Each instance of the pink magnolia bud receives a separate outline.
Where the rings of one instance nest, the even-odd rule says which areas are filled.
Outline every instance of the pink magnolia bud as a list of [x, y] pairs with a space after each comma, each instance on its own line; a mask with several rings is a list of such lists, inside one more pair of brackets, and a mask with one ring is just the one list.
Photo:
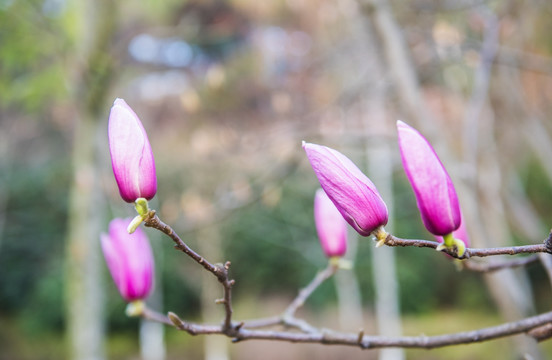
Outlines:
[[152, 150], [145, 130], [141, 122], [135, 113], [126, 103], [123, 99], [116, 99], [110, 112], [108, 130], [109, 145], [114, 175], [118, 186], [121, 197], [127, 202], [133, 202], [139, 198], [145, 198], [149, 200], [155, 196], [157, 189], [157, 183], [154, 159]]
[[322, 189], [318, 189], [316, 192], [314, 202], [314, 215], [315, 223], [318, 235], [323, 251], [328, 258], [333, 257], [340, 257], [344, 255], [347, 249], [347, 224], [336, 207]]
[[397, 121], [399, 147], [404, 169], [414, 191], [423, 222], [428, 231], [435, 235], [448, 235], [458, 228], [461, 222], [461, 215], [458, 200], [454, 186], [447, 172], [429, 142], [417, 131], [403, 122]]
[[104, 256], [109, 270], [117, 288], [126, 302], [130, 302], [147, 298], [151, 291], [153, 286], [154, 262], [151, 248], [147, 236], [141, 228], [137, 228], [133, 234], [127, 233], [127, 227], [132, 219], [129, 218], [125, 219], [116, 219], [112, 220], [109, 226], [109, 235], [101, 234], [101, 244]]
[[324, 146], [308, 143], [303, 143], [303, 147], [321, 186], [347, 222], [362, 236], [368, 236], [377, 229], [387, 224], [388, 218], [387, 208], [374, 185], [356, 166], [352, 161], [337, 151]]

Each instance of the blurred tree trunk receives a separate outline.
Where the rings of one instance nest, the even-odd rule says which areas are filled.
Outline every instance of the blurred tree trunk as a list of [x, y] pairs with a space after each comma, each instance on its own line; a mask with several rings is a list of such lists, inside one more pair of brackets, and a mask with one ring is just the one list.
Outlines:
[[[480, 157], [480, 163], [477, 178], [480, 197], [477, 202], [481, 221], [484, 229], [484, 236], [477, 239], [479, 246], [490, 247], [509, 245], [511, 239], [508, 225], [505, 218], [505, 210], [501, 195], [502, 183], [502, 175], [496, 150], [494, 136], [494, 125], [481, 130], [479, 135], [482, 144], [485, 144], [485, 148]], [[509, 321], [514, 321], [534, 313], [534, 308], [531, 289], [524, 269], [509, 269], [485, 275], [486, 282], [503, 316]], [[517, 345], [520, 355], [530, 354], [532, 359], [542, 358], [533, 339], [524, 337], [517, 339]], [[488, 113], [488, 117], [493, 116]]]
[[99, 235], [104, 223], [103, 217], [105, 205], [95, 159], [99, 119], [105, 107], [105, 97], [108, 93], [111, 78], [112, 62], [109, 52], [115, 26], [115, 2], [107, 0], [73, 3], [79, 12], [76, 16], [81, 20], [80, 33], [77, 34], [77, 49], [72, 69], [78, 69], [73, 80], [72, 89], [74, 96], [74, 126], [72, 155], [73, 179], [70, 191], [69, 204], [68, 233], [66, 241], [66, 332], [68, 339], [69, 359], [88, 360], [104, 358], [104, 321], [102, 276], [103, 270], [99, 244]]
[[[420, 88], [416, 70], [411, 60], [410, 53], [399, 26], [394, 18], [391, 8], [386, 0], [359, 0], [364, 6], [365, 14], [372, 19], [385, 52], [387, 62], [398, 95], [405, 112], [413, 119], [419, 129], [431, 140], [442, 139], [444, 133], [432, 118]], [[483, 165], [475, 183], [480, 186], [469, 189], [460, 182], [456, 182], [469, 229], [476, 229], [475, 234], [488, 234], [473, 240], [486, 247], [492, 244], [480, 243], [491, 238], [501, 242], [494, 246], [506, 245], [509, 238], [504, 220], [504, 212], [499, 192], [493, 191], [499, 188], [500, 180], [500, 172], [491, 164], [496, 164], [497, 159], [494, 154], [486, 157]], [[503, 271], [497, 274], [485, 276], [491, 292], [503, 315], [508, 319], [519, 318], [527, 314], [532, 307], [532, 300], [523, 279], [518, 278], [512, 271]], [[437, 148], [445, 163], [452, 158], [445, 141], [434, 141]], [[525, 342], [519, 350], [523, 353], [528, 353], [538, 358], [538, 348]], [[477, 90], [477, 105], [482, 107], [480, 96], [486, 96], [486, 79], [482, 79]], [[488, 140], [493, 145], [492, 130], [481, 136], [482, 143]], [[484, 195], [485, 199], [476, 199], [480, 192]], [[471, 114], [478, 115], [482, 110], [476, 109]], [[474, 130], [470, 128], [466, 133], [472, 134]], [[478, 165], [472, 164], [475, 170]]]
[[[363, 327], [363, 314], [360, 290], [357, 277], [353, 270], [339, 270], [334, 277], [338, 302], [338, 307], [339, 321], [341, 330], [352, 331], [357, 331]], [[356, 260], [358, 241], [358, 234], [349, 227], [348, 232], [349, 237], [347, 254], [345, 259], [354, 263]]]
[[[344, 63], [340, 67], [345, 90], [358, 87], [358, 72], [351, 71], [351, 59], [360, 59], [355, 68], [364, 73], [363, 78], [364, 85], [358, 92], [360, 97], [369, 100], [356, 102], [353, 106], [348, 106], [346, 111], [350, 118], [344, 127], [354, 129], [342, 136], [347, 141], [346, 145], [359, 134], [363, 134], [362, 140], [366, 147], [360, 146], [365, 159], [367, 172], [380, 191], [389, 208], [390, 214], [389, 226], [392, 226], [392, 171], [393, 165], [387, 143], [383, 142], [387, 135], [385, 111], [387, 83], [383, 80], [382, 60], [379, 54], [371, 21], [359, 11], [347, 11], [347, 21], [350, 38], [355, 40]], [[375, 306], [378, 334], [385, 336], [401, 336], [401, 326], [398, 287], [395, 268], [394, 249], [390, 248], [372, 249], [372, 265], [376, 297]], [[348, 301], [342, 305], [350, 308], [347, 312], [354, 314], [354, 311], [362, 312], [360, 305], [360, 294], [356, 300], [347, 299], [350, 295], [342, 292], [350, 290], [338, 288], [339, 299], [344, 298]], [[400, 349], [384, 349], [379, 351], [379, 359], [384, 360], [399, 360], [404, 358], [404, 351]], [[355, 10], [358, 6], [356, 0], [351, 0], [343, 7]], [[351, 278], [356, 286], [356, 291], [352, 293], [355, 299], [359, 293], [357, 279]], [[349, 324], [359, 322], [358, 315], [356, 319], [348, 320]], [[354, 309], [346, 303], [358, 304]], [[373, 142], [369, 139], [379, 139]]]
[[89, 119], [80, 118], [74, 136], [73, 160], [74, 178], [70, 193], [66, 267], [67, 334], [70, 346], [70, 359], [104, 359], [104, 327], [102, 275], [101, 258], [98, 242], [99, 233], [103, 224], [102, 218], [103, 199], [96, 178], [96, 171], [94, 167], [94, 140], [97, 129], [95, 122]]
[[[165, 325], [158, 322], [142, 319], [140, 323], [140, 351], [142, 360], [164, 360], [166, 357], [166, 349], [164, 339], [164, 333]], [[162, 305], [163, 303], [163, 296], [162, 267], [164, 263], [162, 247], [164, 244], [160, 231], [153, 234], [149, 233], [149, 236], [154, 253], [156, 266], [154, 291], [149, 297], [147, 301], [148, 307], [152, 308], [161, 313], [164, 313]], [[156, 209], [156, 206], [151, 207]]]
[[[223, 316], [223, 305], [215, 305], [215, 300], [219, 299], [223, 297], [223, 291], [221, 285], [213, 275], [206, 271], [202, 271], [201, 302], [202, 320], [206, 323], [221, 323]], [[217, 224], [211, 224], [198, 231], [197, 236], [198, 252], [207, 259], [213, 261], [224, 262], [221, 237]], [[227, 338], [219, 336], [204, 336], [204, 360], [226, 360], [230, 359]]]
[[[9, 152], [9, 150], [12, 145], [12, 139], [14, 138], [12, 129], [14, 121], [2, 121], [0, 124], [0, 254], [2, 251], [4, 233], [4, 229], [7, 215], [7, 205], [9, 197], [8, 187], [7, 184], [9, 184], [11, 175], [11, 165], [13, 158]], [[7, 113], [0, 108], [0, 119], [8, 119]]]
[[[399, 296], [399, 290], [396, 272], [395, 248], [384, 246], [372, 250], [372, 265], [376, 298], [375, 305], [378, 333], [383, 336], [402, 336], [402, 331]], [[386, 203], [389, 214], [389, 220], [385, 230], [392, 233], [394, 216], [393, 205], [393, 165], [391, 149], [388, 142], [382, 141], [374, 141], [367, 149], [368, 174]], [[370, 131], [376, 138], [386, 138], [386, 123], [384, 113], [384, 103], [381, 94], [376, 94], [369, 103], [364, 117], [366, 125], [366, 132]], [[396, 348], [380, 349], [379, 354], [379, 360], [400, 360], [405, 358], [404, 349]]]

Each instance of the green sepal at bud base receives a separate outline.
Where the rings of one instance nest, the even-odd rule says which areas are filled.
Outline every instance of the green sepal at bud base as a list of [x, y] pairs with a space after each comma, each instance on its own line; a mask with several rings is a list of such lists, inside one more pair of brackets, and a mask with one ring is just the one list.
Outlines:
[[125, 310], [125, 314], [129, 317], [137, 317], [143, 315], [145, 308], [145, 304], [143, 300], [136, 300], [127, 304], [127, 306]]
[[135, 207], [138, 214], [144, 216], [148, 214], [149, 210], [148, 202], [147, 199], [143, 198], [137, 198], [135, 202]]
[[456, 249], [458, 257], [462, 257], [464, 254], [466, 250], [466, 248], [465, 244], [462, 240], [454, 238], [452, 233], [445, 235], [443, 237], [444, 242], [436, 247], [437, 252], [438, 251], [442, 251], [446, 249]]
[[138, 214], [131, 222], [127, 229], [128, 233], [131, 234], [137, 229], [142, 222], [146, 220], [149, 214], [149, 208], [147, 199], [143, 198], [138, 198], [135, 202], [135, 208]]
[[344, 270], [351, 270], [353, 267], [353, 262], [349, 260], [343, 258], [339, 256], [333, 256], [329, 258], [329, 264], [334, 267]]
[[389, 235], [385, 230], [383, 226], [380, 226], [372, 232], [372, 235], [375, 236], [376, 240], [377, 240], [376, 247], [380, 247], [384, 245], [387, 239], [388, 234]]

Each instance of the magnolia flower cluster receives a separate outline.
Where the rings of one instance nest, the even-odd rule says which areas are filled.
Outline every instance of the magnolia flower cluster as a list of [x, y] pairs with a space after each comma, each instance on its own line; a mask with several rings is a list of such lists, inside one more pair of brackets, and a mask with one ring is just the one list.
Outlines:
[[[447, 172], [430, 144], [418, 131], [399, 120], [397, 124], [399, 146], [403, 167], [414, 192], [423, 222], [428, 231], [435, 235], [443, 244], [437, 249], [456, 248], [460, 256], [464, 253], [467, 240], [467, 234], [461, 224], [461, 211], [454, 186]], [[316, 144], [303, 143], [303, 147], [322, 188], [345, 220], [362, 236], [374, 235], [382, 245], [387, 237], [384, 227], [388, 220], [387, 208], [373, 183], [359, 169], [351, 160], [336, 150]]]
[[[145, 129], [135, 112], [121, 99], [116, 99], [110, 112], [108, 128], [109, 146], [113, 171], [120, 195], [124, 201], [135, 204], [138, 216], [133, 219], [115, 219], [110, 223], [108, 234], [102, 234], [101, 243], [105, 259], [114, 281], [121, 295], [130, 305], [134, 305], [132, 313], [139, 314], [142, 301], [150, 294], [153, 284], [154, 263], [149, 240], [139, 225], [151, 215], [147, 203], [156, 195], [157, 183], [154, 157]], [[384, 229], [388, 219], [387, 207], [374, 185], [351, 160], [336, 150], [324, 146], [303, 142], [303, 147], [322, 188], [317, 191], [314, 202], [314, 212], [315, 224], [322, 248], [327, 257], [333, 259], [342, 257], [347, 249], [347, 222], [362, 236], [374, 235], [382, 245], [388, 236]], [[418, 131], [400, 121], [397, 124], [399, 146], [404, 169], [413, 189], [424, 225], [442, 244], [441, 248], [456, 248], [459, 255], [463, 254], [468, 238], [461, 221], [461, 214], [457, 196], [452, 181], [432, 147]]]

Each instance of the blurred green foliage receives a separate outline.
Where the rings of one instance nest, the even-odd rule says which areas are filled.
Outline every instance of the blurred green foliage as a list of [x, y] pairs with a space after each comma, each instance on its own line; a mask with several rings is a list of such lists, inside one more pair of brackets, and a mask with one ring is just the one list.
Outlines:
[[70, 44], [66, 30], [58, 17], [43, 16], [42, 8], [44, 1], [31, 0], [27, 1], [13, 1], [7, 10], [0, 9], [0, 80], [0, 107], [31, 111], [36, 114], [44, 110], [45, 106], [63, 98], [68, 93], [64, 83], [68, 74], [64, 68], [63, 54], [67, 52]]

